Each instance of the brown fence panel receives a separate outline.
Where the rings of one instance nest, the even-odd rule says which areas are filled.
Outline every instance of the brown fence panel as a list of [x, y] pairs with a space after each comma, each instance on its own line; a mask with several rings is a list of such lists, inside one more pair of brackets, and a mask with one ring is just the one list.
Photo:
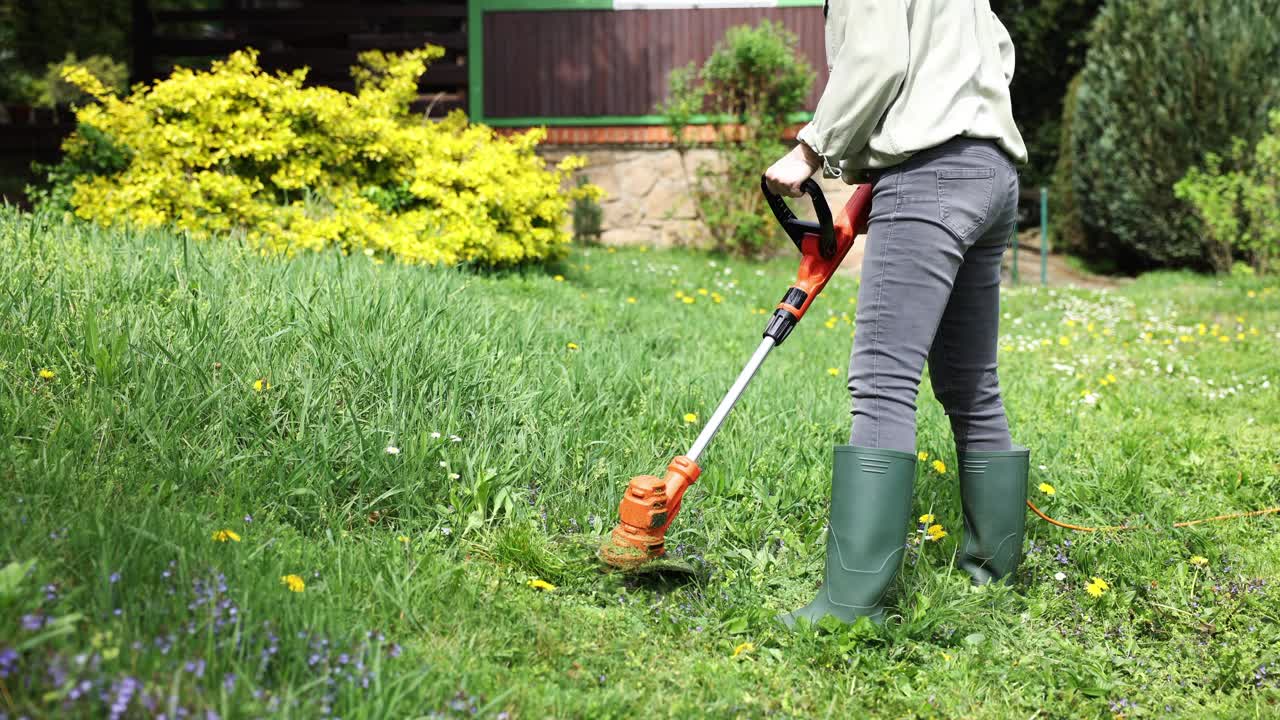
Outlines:
[[731, 26], [756, 24], [763, 19], [779, 21], [798, 36], [800, 49], [818, 76], [805, 108], [812, 111], [827, 78], [821, 6], [787, 8], [724, 8], [616, 11], [496, 12], [484, 14], [484, 113], [486, 117], [575, 117], [609, 115], [631, 116], [653, 114], [655, 105], [665, 98], [668, 72], [689, 62], [703, 62]]
[[261, 50], [260, 62], [267, 70], [286, 70], [309, 66], [308, 82], [350, 91], [355, 86], [348, 73], [359, 52], [372, 49], [395, 51], [417, 48], [432, 43], [445, 47], [445, 57], [434, 62], [422, 79], [420, 107], [430, 106], [434, 114], [464, 106], [466, 97], [466, 0], [422, 0], [398, 3], [376, 0], [227, 0], [224, 10], [164, 10], [160, 1], [134, 0], [137, 46], [135, 62], [138, 81], [165, 75], [174, 64], [197, 64], [248, 46]]

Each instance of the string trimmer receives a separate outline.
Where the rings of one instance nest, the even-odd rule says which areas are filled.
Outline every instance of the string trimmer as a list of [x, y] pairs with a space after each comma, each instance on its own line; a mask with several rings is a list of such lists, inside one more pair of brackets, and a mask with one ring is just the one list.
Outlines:
[[800, 221], [781, 197], [771, 193], [762, 178], [761, 189], [775, 216], [802, 255], [796, 282], [787, 290], [767, 324], [760, 344], [687, 452], [672, 459], [663, 478], [644, 474], [632, 478], [619, 506], [620, 522], [597, 554], [604, 563], [622, 569], [632, 569], [664, 555], [666, 531], [679, 512], [684, 494], [701, 474], [698, 460], [773, 348], [782, 344], [826, 285], [853, 245], [855, 238], [866, 231], [871, 204], [871, 185], [860, 185], [846, 204], [840, 217], [833, 222], [830, 209], [818, 184], [811, 179], [803, 183], [802, 190], [811, 197], [818, 222]]

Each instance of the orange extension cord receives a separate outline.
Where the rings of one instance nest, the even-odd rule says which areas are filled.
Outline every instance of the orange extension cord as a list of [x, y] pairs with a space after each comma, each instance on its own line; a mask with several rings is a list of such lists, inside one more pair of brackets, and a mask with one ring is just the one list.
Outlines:
[[[1041, 519], [1055, 526], [1070, 530], [1081, 532], [1097, 532], [1124, 531], [1144, 529], [1140, 526], [1121, 526], [1087, 527], [1061, 522], [1048, 516], [1029, 500], [1025, 503]], [[1254, 511], [1220, 515], [1212, 517], [1174, 523], [1173, 528], [1182, 528], [1209, 522], [1250, 517], [1280, 513], [1280, 507], [1273, 507]]]

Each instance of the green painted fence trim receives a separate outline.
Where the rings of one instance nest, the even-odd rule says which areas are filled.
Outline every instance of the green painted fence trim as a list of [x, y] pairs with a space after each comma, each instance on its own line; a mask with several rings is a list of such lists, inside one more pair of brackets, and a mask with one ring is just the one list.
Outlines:
[[[664, 119], [657, 115], [578, 117], [487, 118], [484, 115], [484, 60], [483, 14], [487, 12], [514, 11], [526, 12], [596, 10], [613, 10], [613, 0], [469, 0], [468, 5], [467, 25], [468, 39], [467, 59], [468, 71], [468, 114], [471, 122], [491, 125], [497, 127], [530, 126], [645, 125], [664, 124]], [[824, 0], [778, 0], [777, 7], [799, 7], [822, 6]], [[806, 122], [812, 118], [812, 113], [795, 113], [787, 119], [796, 122]], [[710, 124], [711, 120], [704, 116], [696, 116], [693, 124]], [[618, 12], [642, 12], [642, 10], [621, 10]]]
[[[484, 118], [482, 123], [495, 127], [527, 127], [546, 126], [575, 127], [667, 125], [667, 117], [659, 115], [608, 116], [596, 116], [530, 117], [495, 118]], [[690, 117], [690, 125], [708, 125], [716, 122], [727, 123], [733, 122], [733, 118], [723, 117], [717, 118], [707, 115], [695, 115]], [[812, 119], [812, 112], [799, 112], [787, 115], [787, 120], [794, 123], [807, 122]]]

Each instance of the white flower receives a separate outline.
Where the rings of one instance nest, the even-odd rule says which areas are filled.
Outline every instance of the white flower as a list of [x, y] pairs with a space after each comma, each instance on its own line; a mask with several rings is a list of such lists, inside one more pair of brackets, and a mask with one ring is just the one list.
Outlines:
[[385, 448], [385, 452], [389, 455], [396, 455], [400, 454], [400, 449], [394, 445], [390, 445]]
[[442, 460], [440, 461], [439, 462], [439, 466], [443, 468], [447, 468], [448, 466], [447, 462]]
[[447, 535], [445, 536], [451, 535], [451, 528], [447, 527], [443, 527], [440, 532], [442, 533], [440, 534]]
[[460, 479], [460, 475], [456, 473], [451, 473], [448, 477], [452, 480], [456, 480]]
[[457, 442], [461, 442], [462, 438], [456, 435], [451, 435], [450, 438], [451, 441], [456, 443]]
[[1054, 574], [1054, 579], [1060, 582], [1065, 581], [1067, 577], [1065, 573], [1061, 572], [1058, 572]]
[[442, 436], [440, 432], [432, 432], [430, 436], [433, 439], [438, 439]]

